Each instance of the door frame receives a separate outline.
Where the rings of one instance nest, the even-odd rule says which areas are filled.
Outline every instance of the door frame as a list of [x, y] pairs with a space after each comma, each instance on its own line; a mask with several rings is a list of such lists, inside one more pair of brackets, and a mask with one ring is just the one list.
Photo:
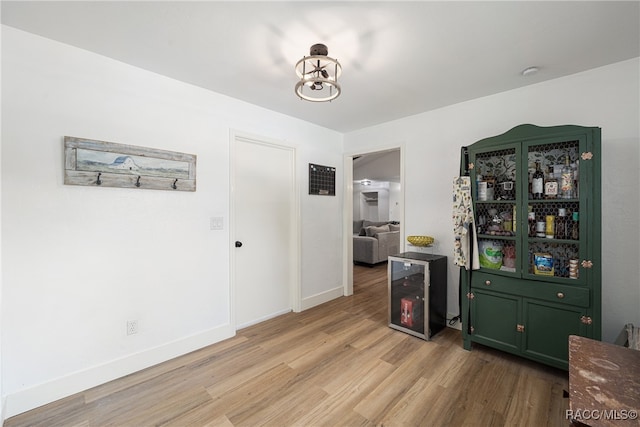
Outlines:
[[401, 242], [400, 249], [404, 248], [405, 213], [406, 209], [405, 196], [405, 143], [399, 143], [374, 147], [364, 150], [362, 149], [351, 152], [345, 152], [343, 159], [344, 176], [343, 219], [343, 252], [345, 255], [343, 258], [343, 279], [344, 295], [348, 296], [353, 294], [353, 236], [352, 232], [353, 226], [353, 159], [358, 156], [388, 151], [400, 150], [400, 201], [402, 205], [402, 209], [400, 221], [400, 236]]
[[230, 260], [229, 283], [230, 311], [230, 322], [233, 328], [237, 331], [236, 312], [236, 252], [235, 243], [237, 234], [235, 216], [236, 212], [235, 201], [236, 167], [235, 169], [236, 152], [235, 145], [237, 141], [242, 141], [291, 152], [291, 169], [292, 175], [291, 195], [292, 205], [290, 211], [290, 232], [289, 247], [291, 255], [291, 261], [289, 269], [289, 300], [292, 311], [300, 313], [301, 307], [301, 257], [300, 205], [299, 188], [299, 178], [297, 168], [297, 152], [296, 147], [285, 142], [243, 132], [231, 129], [229, 140], [230, 191], [229, 195], [230, 223], [230, 236], [229, 243]]

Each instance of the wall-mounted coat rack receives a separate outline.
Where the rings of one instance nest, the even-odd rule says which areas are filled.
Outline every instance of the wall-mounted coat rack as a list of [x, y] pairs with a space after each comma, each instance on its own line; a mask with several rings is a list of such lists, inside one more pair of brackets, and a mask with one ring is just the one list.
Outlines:
[[87, 139], [65, 136], [64, 140], [65, 156], [65, 171], [64, 184], [72, 185], [97, 186], [178, 191], [196, 191], [196, 155]]

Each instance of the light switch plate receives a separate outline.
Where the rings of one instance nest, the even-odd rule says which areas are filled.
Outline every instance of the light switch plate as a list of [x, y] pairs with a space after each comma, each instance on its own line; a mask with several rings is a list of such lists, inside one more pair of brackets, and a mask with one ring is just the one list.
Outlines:
[[224, 228], [224, 221], [223, 217], [211, 217], [210, 220], [210, 229], [213, 230], [223, 230]]

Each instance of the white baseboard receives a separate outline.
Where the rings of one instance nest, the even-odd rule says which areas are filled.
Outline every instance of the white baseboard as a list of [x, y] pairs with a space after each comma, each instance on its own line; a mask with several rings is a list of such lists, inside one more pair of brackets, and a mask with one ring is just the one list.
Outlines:
[[0, 412], [0, 425], [4, 425], [5, 418], [6, 398], [5, 396], [1, 396], [0, 399], [1, 399]]
[[240, 324], [237, 325], [237, 330], [240, 330], [245, 328], [271, 319], [291, 312], [293, 310], [289, 309], [285, 309], [287, 310], [278, 311], [262, 317]]
[[344, 295], [344, 287], [340, 287], [336, 288], [320, 293], [302, 299], [301, 304], [301, 311], [303, 311], [316, 306], [340, 297]]
[[8, 418], [43, 405], [138, 371], [207, 346], [231, 337], [235, 335], [235, 329], [230, 325], [225, 325], [134, 354], [83, 370], [7, 395], [5, 403], [3, 416]]

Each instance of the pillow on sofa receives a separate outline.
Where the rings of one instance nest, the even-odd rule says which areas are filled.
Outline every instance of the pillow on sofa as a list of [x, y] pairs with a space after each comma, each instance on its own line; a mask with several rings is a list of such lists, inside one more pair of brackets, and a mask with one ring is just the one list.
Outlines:
[[389, 224], [389, 221], [377, 221], [363, 220], [363, 227], [375, 226], [378, 227], [383, 226]]
[[363, 225], [364, 220], [354, 220], [353, 223], [353, 234], [358, 234], [362, 235]]
[[390, 231], [400, 231], [400, 225], [396, 224], [389, 224], [389, 227]]
[[373, 226], [366, 227], [366, 236], [371, 237], [377, 237], [378, 234], [384, 232], [390, 232], [389, 225], [384, 225], [379, 227]]

